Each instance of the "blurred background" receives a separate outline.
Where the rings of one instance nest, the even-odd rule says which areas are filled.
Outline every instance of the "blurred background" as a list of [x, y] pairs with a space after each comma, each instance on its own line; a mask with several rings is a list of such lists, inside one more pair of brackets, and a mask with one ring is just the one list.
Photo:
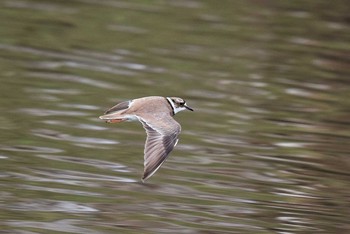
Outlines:
[[[0, 0], [0, 233], [23, 234], [52, 233], [184, 233], [189, 234], [236, 233], [350, 233], [350, 227], [350, 80], [350, 55], [350, 3], [344, 0], [292, 1], [250, 0], [246, 1], [172, 0], [119, 1], [115, 0]], [[146, 135], [139, 123], [106, 124], [98, 118], [106, 109], [121, 101], [152, 95], [183, 97], [196, 112], [182, 112], [175, 116], [183, 129], [179, 143], [161, 169], [145, 185], [140, 182], [143, 169], [143, 148]]]

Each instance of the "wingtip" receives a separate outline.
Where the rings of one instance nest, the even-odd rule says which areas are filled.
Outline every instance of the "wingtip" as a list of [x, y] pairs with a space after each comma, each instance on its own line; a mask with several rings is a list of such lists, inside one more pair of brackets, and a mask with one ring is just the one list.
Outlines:
[[155, 171], [152, 173], [148, 173], [145, 171], [141, 179], [144, 184], [146, 181], [147, 180], [155, 173]]

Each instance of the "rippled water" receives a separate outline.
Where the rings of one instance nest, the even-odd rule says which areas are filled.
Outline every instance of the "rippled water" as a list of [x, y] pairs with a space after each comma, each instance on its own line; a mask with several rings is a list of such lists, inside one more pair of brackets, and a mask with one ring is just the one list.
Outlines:
[[[190, 1], [131, 1], [93, 0], [55, 1], [3, 0], [0, 4], [0, 232], [25, 234], [42, 233], [305, 233], [348, 233], [350, 229], [350, 128], [349, 6], [346, 1]], [[178, 145], [162, 168], [146, 183], [142, 185], [144, 130], [139, 123], [106, 124], [97, 118], [105, 110], [120, 101], [149, 95], [182, 96], [196, 112], [182, 112], [175, 116], [183, 129]]]

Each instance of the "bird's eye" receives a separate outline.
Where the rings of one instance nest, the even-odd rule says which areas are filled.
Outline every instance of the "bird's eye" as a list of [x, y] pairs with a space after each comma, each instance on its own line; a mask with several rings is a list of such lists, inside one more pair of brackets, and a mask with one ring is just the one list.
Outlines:
[[183, 101], [178, 102], [179, 104], [179, 106], [184, 106], [185, 104], [185, 102]]
[[183, 99], [175, 98], [171, 100], [178, 106], [183, 107], [185, 105], [185, 101]]

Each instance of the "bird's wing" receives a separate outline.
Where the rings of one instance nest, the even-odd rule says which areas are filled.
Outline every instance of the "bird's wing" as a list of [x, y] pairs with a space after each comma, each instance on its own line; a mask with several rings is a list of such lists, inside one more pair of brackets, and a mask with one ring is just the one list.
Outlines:
[[119, 103], [116, 105], [112, 107], [106, 111], [105, 112], [104, 114], [106, 115], [112, 113], [127, 109], [128, 109], [132, 101], [126, 101]]
[[144, 174], [142, 178], [143, 181], [147, 180], [150, 177], [157, 171], [164, 162], [177, 143], [181, 128], [180, 124], [171, 117], [167, 117], [161, 123], [156, 121], [151, 122], [143, 118], [139, 118], [139, 119], [146, 131], [147, 135], [144, 152]]
[[128, 101], [122, 102], [112, 107], [106, 111], [105, 111], [104, 115], [103, 115], [98, 118], [102, 119], [107, 121], [105, 122], [114, 123], [121, 122], [127, 120], [122, 114], [129, 108], [132, 102], [132, 100]]

